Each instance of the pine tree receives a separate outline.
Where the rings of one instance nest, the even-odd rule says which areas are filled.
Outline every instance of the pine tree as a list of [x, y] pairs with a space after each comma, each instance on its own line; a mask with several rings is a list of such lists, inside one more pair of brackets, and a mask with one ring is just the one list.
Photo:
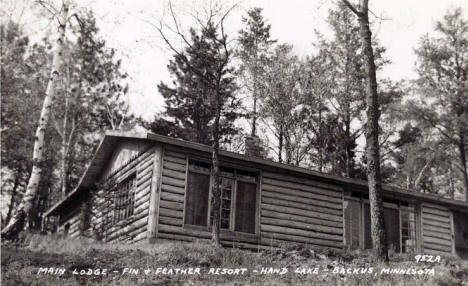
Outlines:
[[[191, 44], [180, 54], [175, 54], [168, 66], [169, 71], [174, 79], [174, 86], [170, 86], [162, 82], [157, 86], [165, 101], [166, 111], [152, 122], [143, 125], [154, 132], [204, 144], [211, 145], [213, 141], [213, 132], [216, 114], [216, 105], [213, 100], [214, 76], [219, 73], [218, 66], [220, 60], [216, 58], [220, 44], [211, 38], [217, 37], [215, 28], [211, 22], [199, 35], [194, 29], [190, 30]], [[222, 110], [219, 121], [220, 142], [227, 143], [238, 131], [233, 122], [240, 116], [239, 110], [240, 102], [233, 93], [236, 88], [233, 69], [226, 67], [222, 72], [222, 78], [219, 92], [222, 94], [220, 105]]]
[[270, 34], [271, 25], [265, 23], [261, 8], [252, 8], [247, 13], [247, 17], [243, 17], [242, 21], [245, 27], [239, 31], [239, 47], [236, 53], [241, 61], [239, 72], [243, 80], [244, 87], [252, 100], [252, 109], [250, 113], [251, 123], [251, 135], [255, 137], [256, 133], [259, 101], [265, 96], [260, 88], [261, 84], [262, 76], [270, 59], [272, 46], [276, 41], [271, 39]]

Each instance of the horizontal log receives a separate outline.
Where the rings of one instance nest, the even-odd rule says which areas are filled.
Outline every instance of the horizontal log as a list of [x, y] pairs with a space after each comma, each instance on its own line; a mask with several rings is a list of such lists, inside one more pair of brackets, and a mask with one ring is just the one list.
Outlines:
[[341, 228], [336, 228], [318, 225], [314, 225], [300, 222], [294, 222], [294, 221], [278, 219], [270, 218], [263, 217], [262, 219], [261, 217], [261, 224], [265, 224], [279, 226], [287, 227], [293, 229], [298, 229], [311, 231], [325, 233], [325, 234], [329, 234], [342, 235], [343, 233], [343, 229]]
[[128, 233], [126, 234], [133, 239], [136, 236], [142, 233], [146, 233], [147, 231], [147, 223], [142, 225], [141, 226], [136, 228], [130, 232]]
[[294, 183], [298, 183], [302, 185], [307, 185], [315, 187], [333, 190], [342, 193], [342, 187], [340, 186], [329, 184], [314, 180], [305, 178], [303, 177], [293, 176], [284, 174], [265, 172], [263, 172], [262, 175], [263, 178], [269, 178], [274, 179], [291, 182]]
[[146, 188], [137, 190], [135, 193], [135, 201], [136, 201], [143, 197], [147, 196], [150, 192], [151, 189], [149, 184]]
[[144, 152], [146, 153], [142, 155], [142, 159], [140, 160], [140, 164], [146, 164], [146, 162], [152, 161], [154, 160], [155, 148], [151, 148], [151, 150]]
[[185, 235], [198, 238], [203, 238], [207, 239], [211, 238], [211, 232], [202, 230], [183, 228], [173, 226], [165, 225], [159, 225], [158, 228], [158, 234], [161, 233], [168, 233], [180, 235]]
[[422, 206], [423, 210], [425, 208], [435, 209], [447, 212], [448, 210], [448, 208], [444, 206], [428, 203], [423, 203]]
[[170, 209], [179, 211], [183, 211], [184, 207], [184, 204], [179, 202], [172, 202], [170, 201], [160, 200], [160, 207], [162, 207]]
[[340, 222], [324, 220], [319, 218], [311, 218], [292, 214], [282, 213], [275, 211], [261, 209], [261, 221], [264, 217], [281, 219], [285, 220], [294, 221], [310, 224], [328, 226], [338, 228], [343, 228], [343, 223], [341, 220]]
[[162, 184], [179, 187], [184, 188], [185, 188], [185, 180], [176, 179], [163, 176], [162, 179]]
[[137, 234], [132, 240], [134, 243], [139, 242], [147, 238], [147, 234], [146, 232], [142, 232], [142, 233]]
[[304, 184], [278, 180], [277, 179], [263, 178], [262, 181], [263, 184], [267, 184], [291, 189], [298, 190], [306, 192], [334, 197], [340, 199], [342, 199], [343, 195], [343, 192], [321, 188], [313, 186], [306, 185]]
[[450, 229], [450, 224], [448, 223], [436, 221], [435, 220], [425, 219], [423, 216], [423, 225], [425, 224], [437, 227], [440, 227], [446, 229]]
[[137, 172], [137, 182], [141, 180], [140, 179], [145, 177], [147, 176], [151, 177], [152, 173], [152, 169], [153, 169], [151, 165], [150, 167], [149, 167], [145, 169], [139, 169]]
[[443, 223], [450, 225], [450, 218], [448, 217], [443, 217], [438, 215], [434, 215], [427, 213], [423, 212], [422, 216], [425, 221], [435, 221]]
[[433, 244], [450, 247], [452, 246], [451, 239], [449, 236], [447, 239], [443, 239], [431, 237], [425, 235], [423, 238], [424, 244], [424, 245], [429, 244]]
[[261, 239], [261, 245], [266, 245], [276, 246], [282, 243], [280, 242], [293, 243], [300, 243], [318, 246], [332, 247], [333, 248], [342, 249], [344, 243], [340, 242], [323, 239], [310, 238], [306, 237], [291, 235], [279, 233], [275, 233], [263, 232]]
[[324, 214], [329, 214], [333, 215], [342, 216], [343, 215], [343, 211], [324, 207], [322, 207], [315, 205], [310, 205], [303, 203], [292, 202], [287, 200], [283, 200], [274, 198], [266, 197], [262, 197], [262, 203], [280, 206], [282, 206], [294, 208], [308, 212], [318, 212]]
[[423, 224], [423, 229], [424, 233], [429, 232], [434, 232], [439, 233], [445, 235], [451, 235], [451, 231], [449, 227], [448, 229], [448, 226], [445, 228], [440, 227], [436, 226], [432, 226], [427, 224]]
[[342, 217], [340, 216], [328, 214], [323, 214], [315, 212], [305, 211], [294, 208], [279, 206], [274, 205], [266, 204], [262, 202], [261, 208], [267, 210], [280, 212], [289, 214], [298, 215], [310, 218], [316, 218], [321, 219], [338, 222], [342, 222]]
[[186, 165], [181, 164], [172, 162], [164, 161], [163, 168], [169, 169], [171, 170], [185, 172], [186, 170]]
[[110, 179], [120, 181], [116, 178], [129, 177], [127, 176], [136, 170], [136, 165], [149, 157], [153, 154], [154, 154], [154, 148], [151, 149], [141, 154], [140, 155], [129, 162], [123, 168], [112, 174], [111, 173]]
[[342, 204], [343, 199], [341, 198], [332, 197], [330, 196], [317, 194], [300, 190], [278, 186], [272, 185], [266, 183], [262, 183], [262, 190], [265, 191], [270, 191], [287, 195], [291, 195], [306, 198], [317, 200], [334, 203], [338, 204]]
[[185, 195], [185, 189], [180, 187], [173, 186], [164, 184], [162, 184], [161, 187], [162, 190], [165, 191], [181, 195]]
[[147, 174], [143, 177], [139, 177], [136, 182], [136, 184], [137, 188], [138, 188], [145, 183], [148, 183], [146, 182], [151, 181], [152, 174], [151, 172]]
[[142, 203], [137, 205], [134, 207], [134, 211], [135, 213], [139, 213], [143, 210], [148, 210], [149, 208], [149, 202], [150, 204], [149, 200], [145, 200], [147, 201], [142, 201]]
[[451, 234], [437, 232], [429, 231], [428, 232], [425, 228], [423, 231], [424, 234], [422, 235], [425, 237], [439, 238], [437, 239], [451, 240]]
[[157, 236], [158, 238], [162, 239], [166, 239], [172, 241], [176, 240], [177, 241], [193, 242], [195, 239], [195, 238], [185, 235], [180, 235], [171, 233], [167, 233], [163, 232], [160, 231]]
[[317, 205], [322, 207], [326, 207], [331, 209], [342, 210], [343, 208], [343, 204], [341, 200], [340, 201], [335, 203], [331, 203], [326, 201], [322, 201], [315, 199], [294, 196], [266, 190], [262, 190], [262, 197], [267, 197], [280, 199], [289, 201], [302, 203], [310, 205]]
[[178, 202], [184, 202], [184, 195], [178, 194], [170, 193], [166, 191], [162, 191], [160, 195], [161, 200], [171, 201]]
[[162, 224], [169, 225], [173, 226], [182, 227], [183, 223], [184, 222], [180, 219], [173, 218], [160, 216], [159, 219], [159, 224], [162, 225]]
[[173, 178], [186, 181], [185, 180], [186, 178], [186, 174], [185, 172], [175, 171], [168, 169], [163, 169], [162, 171], [162, 175], [166, 177]]
[[134, 215], [137, 216], [144, 214], [146, 217], [148, 214], [149, 208], [149, 204], [147, 205], [142, 205], [137, 209], [134, 210]]
[[443, 217], [448, 219], [450, 216], [450, 212], [448, 211], [444, 211], [442, 210], [425, 207], [423, 207], [422, 210], [423, 213], [431, 214], [437, 216]]
[[[159, 234], [164, 233], [168, 233], [178, 235], [186, 235], [192, 237], [206, 239], [211, 239], [211, 231], [206, 230], [202, 230], [187, 228], [183, 228], [164, 224], [160, 224], [159, 229], [158, 237], [162, 237]], [[235, 232], [220, 230], [220, 237], [221, 241], [237, 241], [254, 243], [258, 243], [258, 236], [251, 234], [247, 234]]]
[[186, 158], [186, 155], [182, 153], [174, 151], [168, 150], [167, 147], [164, 151], [164, 157], [168, 156], [173, 157], [184, 159]]
[[293, 229], [288, 227], [284, 227], [264, 224], [262, 222], [261, 227], [262, 236], [264, 232], [277, 233], [279, 233], [291, 235], [300, 236], [308, 238], [315, 238], [341, 242], [343, 241], [343, 236], [341, 235], [334, 235], [321, 233], [313, 231], [309, 231], [297, 229]]
[[145, 192], [149, 190], [150, 190], [151, 184], [151, 180], [149, 180], [143, 184], [136, 189], [136, 193], [139, 193], [143, 191]]
[[154, 156], [152, 156], [147, 159], [147, 160], [140, 163], [137, 167], [138, 172], [143, 173], [145, 173], [149, 171], [152, 171], [153, 168], [152, 168], [154, 161]]
[[134, 230], [139, 228], [147, 224], [147, 217], [144, 217], [134, 222], [129, 225], [118, 229], [111, 233], [109, 233], [108, 239], [112, 241], [113, 240], [121, 236], [123, 236]]
[[165, 153], [164, 159], [165, 161], [172, 162], [180, 164], [186, 164], [186, 161], [185, 156], [181, 155], [185, 158], [176, 157], [166, 154]]
[[160, 208], [160, 216], [163, 216], [177, 218], [182, 219], [183, 217], [183, 212], [181, 211], [177, 211], [161, 207]]
[[428, 243], [424, 243], [424, 252], [431, 252], [433, 251], [437, 252], [437, 251], [441, 252], [445, 254], [449, 254], [452, 253], [452, 248], [447, 246], [444, 246], [436, 244]]

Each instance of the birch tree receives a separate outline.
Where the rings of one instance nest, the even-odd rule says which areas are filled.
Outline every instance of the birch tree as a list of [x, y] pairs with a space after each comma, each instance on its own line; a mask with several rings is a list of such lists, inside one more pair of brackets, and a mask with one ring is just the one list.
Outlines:
[[27, 186], [26, 191], [15, 215], [12, 220], [2, 231], [2, 236], [8, 238], [14, 237], [23, 230], [28, 215], [32, 208], [34, 200], [38, 191], [38, 187], [41, 177], [43, 169], [44, 146], [45, 142], [44, 138], [46, 129], [49, 122], [51, 110], [56, 96], [55, 91], [56, 86], [61, 76], [61, 66], [63, 59], [63, 49], [68, 19], [68, 15], [69, 9], [68, 2], [63, 2], [61, 8], [54, 17], [58, 21], [57, 38], [55, 45], [51, 69], [46, 90], [43, 104], [35, 135], [33, 157], [33, 165], [31, 174]]
[[379, 135], [379, 118], [380, 114], [377, 87], [376, 68], [372, 43], [372, 36], [368, 14], [369, 13], [368, 0], [360, 0], [358, 7], [353, 6], [348, 0], [342, 0], [345, 5], [357, 16], [360, 24], [360, 30], [362, 49], [365, 60], [366, 84], [366, 116], [367, 120], [366, 129], [366, 146], [367, 172], [369, 193], [371, 220], [371, 230], [373, 246], [375, 257], [378, 261], [383, 261], [388, 263], [388, 250], [384, 219], [382, 195], [382, 186], [380, 168]]

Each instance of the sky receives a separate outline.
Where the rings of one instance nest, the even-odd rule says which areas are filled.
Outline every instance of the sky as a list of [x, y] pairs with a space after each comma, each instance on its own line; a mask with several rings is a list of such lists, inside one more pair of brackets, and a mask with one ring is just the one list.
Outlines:
[[[130, 99], [132, 111], [150, 120], [156, 111], [163, 108], [163, 100], [157, 89], [157, 84], [162, 81], [168, 82], [170, 78], [166, 66], [172, 54], [157, 35], [156, 30], [151, 24], [157, 24], [167, 1], [127, 1], [97, 0], [92, 7], [97, 14], [107, 15], [107, 19], [103, 18], [101, 24], [102, 32], [109, 44], [119, 50], [124, 57], [124, 66], [130, 74], [133, 81]], [[416, 77], [414, 69], [415, 55], [413, 51], [422, 35], [433, 31], [435, 21], [442, 19], [447, 10], [463, 6], [466, 18], [468, 11], [468, 0], [412, 0], [374, 1], [370, 0], [370, 9], [378, 18], [371, 15], [371, 19], [376, 22], [373, 33], [378, 36], [382, 45], [387, 48], [387, 57], [393, 62], [381, 72], [380, 77], [388, 77], [394, 80], [409, 79]], [[281, 42], [292, 44], [297, 54], [303, 56], [314, 53], [316, 38], [314, 30], [318, 30], [326, 36], [331, 34], [326, 21], [329, 9], [335, 5], [337, 1], [325, 0], [290, 0], [286, 1], [260, 0], [241, 1], [238, 8], [232, 12], [228, 20], [229, 30], [233, 36], [242, 28], [241, 18], [250, 7], [262, 7], [265, 20], [271, 25], [271, 36]], [[184, 13], [190, 11], [193, 6], [193, 1], [175, 1], [174, 5]], [[226, 7], [233, 3], [225, 1]], [[188, 20], [185, 25], [191, 25]], [[115, 18], [118, 22], [114, 23]]]
[[[167, 7], [167, 0], [74, 0], [78, 9], [92, 9], [96, 15], [101, 36], [106, 40], [109, 47], [116, 49], [118, 56], [122, 58], [123, 69], [130, 74], [130, 86], [129, 99], [131, 110], [135, 115], [148, 119], [152, 118], [156, 112], [163, 110], [164, 106], [163, 99], [156, 86], [162, 81], [169, 83], [171, 79], [166, 67], [172, 54], [158, 35], [153, 25], [157, 25]], [[463, 7], [467, 18], [468, 0], [396, 0], [390, 1], [370, 0], [371, 20], [375, 21], [373, 33], [377, 35], [381, 43], [387, 50], [387, 57], [393, 62], [381, 71], [379, 76], [397, 80], [415, 78], [414, 63], [416, 58], [413, 51], [422, 35], [433, 32], [435, 21], [440, 20], [448, 9]], [[241, 18], [250, 7], [261, 7], [267, 23], [271, 24], [271, 35], [281, 43], [291, 43], [299, 57], [315, 53], [316, 35], [314, 31], [317, 30], [326, 36], [330, 36], [330, 30], [326, 22], [328, 12], [339, 0], [242, 0], [230, 15], [226, 27], [233, 38], [242, 27]], [[21, 18], [26, 30], [34, 37], [50, 32], [53, 26], [44, 18], [38, 25], [36, 12], [29, 11], [30, 1], [23, 0], [22, 8], [17, 0], [5, 0], [16, 13], [13, 18]], [[180, 15], [189, 15], [194, 9], [200, 9], [208, 0], [173, 0], [174, 6]], [[194, 23], [189, 16], [182, 19], [183, 25], [187, 27]], [[237, 3], [230, 0], [221, 1], [227, 7]]]

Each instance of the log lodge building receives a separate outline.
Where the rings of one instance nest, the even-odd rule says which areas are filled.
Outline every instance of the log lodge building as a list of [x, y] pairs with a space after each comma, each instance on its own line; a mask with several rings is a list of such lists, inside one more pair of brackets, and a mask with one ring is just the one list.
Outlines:
[[[84, 235], [93, 235], [107, 242], [130, 242], [149, 241], [155, 243], [160, 239], [186, 241], [210, 238], [209, 224], [211, 211], [211, 147], [155, 134], [110, 131], [106, 133], [76, 189], [47, 211], [45, 220], [58, 219], [58, 231], [73, 237]], [[337, 249], [350, 248], [368, 249], [372, 247], [370, 231], [370, 214], [367, 185], [365, 181], [335, 176], [245, 155], [220, 150], [221, 178], [221, 240], [223, 245], [254, 249], [281, 245], [287, 243], [297, 243]], [[468, 256], [468, 203], [405, 190], [387, 186], [383, 186], [384, 214], [389, 247], [397, 252], [440, 253]]]

